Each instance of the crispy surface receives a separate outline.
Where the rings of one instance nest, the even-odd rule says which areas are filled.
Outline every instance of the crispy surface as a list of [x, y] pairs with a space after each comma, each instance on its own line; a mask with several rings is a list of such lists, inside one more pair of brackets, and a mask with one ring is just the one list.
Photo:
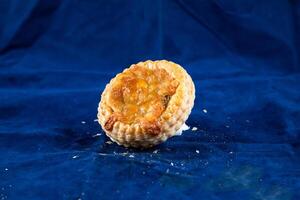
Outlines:
[[172, 77], [164, 68], [148, 68], [144, 66], [135, 65], [117, 76], [114, 82], [112, 83], [110, 92], [108, 96], [108, 103], [113, 111], [112, 115], [108, 119], [105, 124], [105, 129], [111, 130], [115, 122], [119, 121], [126, 124], [139, 124], [148, 132], [152, 134], [157, 134], [161, 131], [158, 123], [158, 119], [167, 108], [170, 98], [174, 95], [179, 84], [179, 82]]

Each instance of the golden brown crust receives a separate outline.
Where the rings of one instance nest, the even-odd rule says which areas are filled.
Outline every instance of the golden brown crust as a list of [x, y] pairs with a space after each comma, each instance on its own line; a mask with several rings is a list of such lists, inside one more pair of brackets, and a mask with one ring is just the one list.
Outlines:
[[[158, 67], [151, 69], [138, 65], [134, 65], [116, 77], [114, 81], [111, 84], [111, 89], [108, 95], [108, 104], [114, 112], [106, 123], [110, 125], [109, 128], [117, 121], [130, 125], [132, 124], [151, 123], [157, 121], [158, 119], [165, 110], [169, 100], [176, 91], [176, 89], [179, 84], [172, 76], [170, 76], [166, 70]], [[118, 114], [118, 118], [114, 117]]]
[[164, 141], [168, 138], [174, 135], [177, 130], [183, 125], [191, 111], [194, 102], [195, 94], [194, 85], [191, 78], [182, 67], [174, 63], [162, 60], [163, 61], [149, 61], [137, 63], [116, 76], [106, 87], [101, 97], [98, 110], [98, 116], [99, 122], [106, 133], [111, 139], [119, 144], [126, 146], [139, 147], [149, 147], [160, 143]]
[[151, 122], [145, 121], [141, 123], [141, 126], [144, 131], [148, 134], [153, 135], [157, 135], [161, 132], [161, 128], [159, 123], [157, 121], [153, 122]]
[[109, 116], [104, 125], [104, 128], [108, 131], [112, 131], [113, 127], [115, 123], [118, 119], [118, 117], [114, 114], [113, 114]]

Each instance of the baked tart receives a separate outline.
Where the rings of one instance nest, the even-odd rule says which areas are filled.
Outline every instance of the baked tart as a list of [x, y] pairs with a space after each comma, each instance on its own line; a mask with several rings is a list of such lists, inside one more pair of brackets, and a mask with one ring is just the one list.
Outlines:
[[179, 65], [165, 60], [164, 60], [159, 61], [147, 61], [134, 64], [112, 79], [106, 86], [102, 94], [98, 109], [98, 121], [108, 137], [115, 142], [126, 147], [147, 148], [154, 146], [165, 141], [170, 137], [174, 136], [179, 129], [184, 125], [189, 115], [194, 104], [195, 94], [195, 89], [193, 81], [187, 72]]

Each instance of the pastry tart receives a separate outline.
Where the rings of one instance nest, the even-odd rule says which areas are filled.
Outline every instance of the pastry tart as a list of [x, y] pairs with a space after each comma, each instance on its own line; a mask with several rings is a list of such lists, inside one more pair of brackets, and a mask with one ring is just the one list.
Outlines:
[[98, 120], [102, 128], [110, 139], [115, 142], [126, 147], [148, 148], [163, 142], [175, 135], [178, 130], [184, 125], [189, 115], [194, 104], [195, 94], [195, 89], [193, 81], [187, 72], [179, 65], [165, 60], [164, 60], [159, 61], [149, 61], [141, 62], [132, 65], [121, 73], [114, 77], [106, 87], [102, 94], [98, 109]]

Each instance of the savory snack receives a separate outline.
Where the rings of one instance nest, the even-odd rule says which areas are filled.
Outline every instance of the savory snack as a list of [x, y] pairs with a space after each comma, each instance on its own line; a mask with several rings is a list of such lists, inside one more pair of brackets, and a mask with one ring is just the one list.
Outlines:
[[189, 115], [194, 104], [195, 94], [195, 88], [192, 80], [188, 73], [179, 65], [168, 61], [163, 60], [159, 61], [149, 61], [141, 62], [132, 65], [114, 78], [110, 82], [106, 87], [102, 94], [98, 109], [98, 121], [107, 135], [113, 141], [119, 144], [128, 147], [137, 147], [147, 148], [158, 144], [175, 135], [178, 130], [183, 126]]

